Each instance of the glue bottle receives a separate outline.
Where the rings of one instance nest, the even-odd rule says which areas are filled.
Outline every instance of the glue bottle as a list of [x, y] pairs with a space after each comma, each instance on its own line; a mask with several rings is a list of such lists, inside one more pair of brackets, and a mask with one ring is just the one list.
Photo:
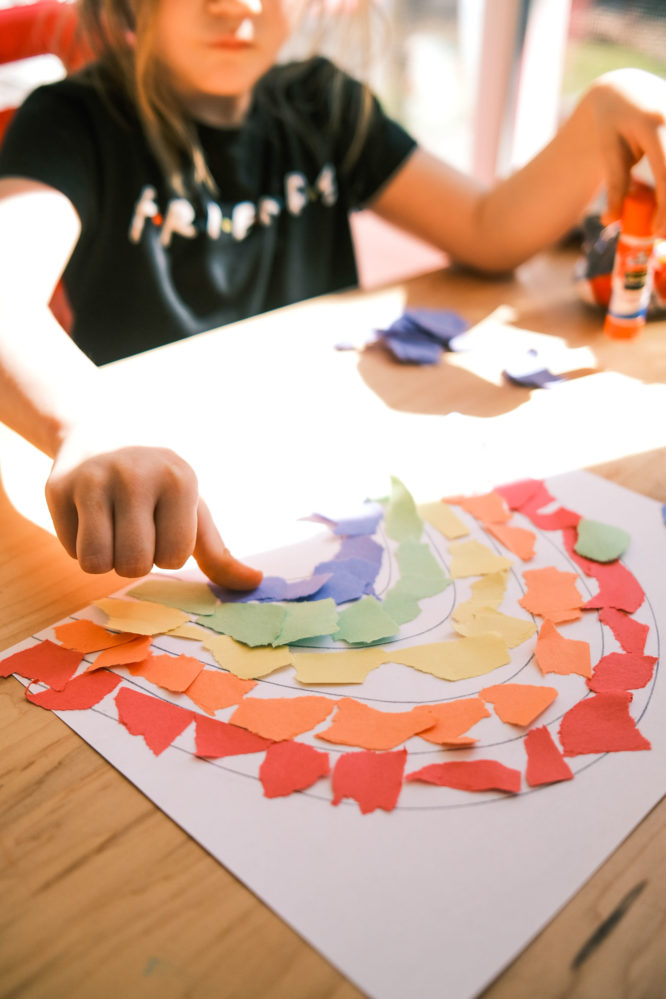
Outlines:
[[653, 253], [655, 239], [651, 228], [656, 205], [654, 189], [633, 179], [624, 200], [611, 283], [611, 296], [604, 326], [605, 335], [615, 339], [631, 339], [638, 335], [644, 327], [652, 289]]

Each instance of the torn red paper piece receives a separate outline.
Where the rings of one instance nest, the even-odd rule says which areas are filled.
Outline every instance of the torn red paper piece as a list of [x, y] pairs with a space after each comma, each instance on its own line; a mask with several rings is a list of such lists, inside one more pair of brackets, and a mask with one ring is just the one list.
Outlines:
[[520, 605], [530, 612], [556, 623], [574, 620], [580, 617], [583, 600], [575, 585], [577, 577], [575, 573], [563, 572], [551, 566], [542, 569], [526, 570], [522, 574], [528, 589], [519, 601]]
[[153, 636], [138, 636], [132, 638], [126, 643], [101, 651], [93, 661], [87, 666], [87, 671], [91, 672], [99, 669], [132, 664], [143, 661], [149, 655]]
[[122, 686], [115, 698], [119, 720], [132, 735], [140, 735], [155, 755], [159, 755], [170, 746], [176, 737], [184, 731], [194, 718], [194, 713], [153, 696], [136, 691]]
[[122, 682], [122, 677], [106, 671], [89, 674], [85, 673], [69, 680], [61, 690], [48, 689], [40, 692], [33, 692], [26, 689], [26, 698], [33, 703], [49, 710], [82, 710], [90, 708], [96, 705]]
[[215, 758], [259, 752], [265, 750], [271, 745], [271, 741], [230, 723], [196, 714], [195, 754], [200, 757]]
[[495, 790], [513, 793], [519, 793], [521, 786], [521, 773], [496, 761], [490, 760], [466, 761], [438, 763], [429, 765], [405, 776], [407, 781], [422, 781], [433, 784], [469, 791], [482, 791]]
[[534, 505], [532, 501], [528, 501], [528, 503], [521, 508], [520, 512], [529, 518], [536, 528], [547, 530], [560, 530], [569, 527], [575, 527], [581, 519], [581, 515], [564, 507], [560, 507], [549, 513], [543, 513], [539, 512], [539, 507], [545, 504]]
[[343, 698], [338, 703], [336, 713], [329, 727], [316, 734], [317, 738], [334, 743], [372, 750], [387, 750], [395, 748], [409, 738], [433, 725], [434, 718], [428, 706], [418, 706], [408, 711], [394, 712], [381, 711], [351, 698]]
[[638, 610], [644, 601], [645, 595], [639, 583], [630, 571], [620, 562], [606, 564], [595, 563], [595, 571], [590, 573], [599, 583], [599, 591], [583, 605], [586, 609], [611, 608], [629, 613], [633, 613]]
[[493, 704], [497, 715], [504, 722], [510, 724], [524, 726], [530, 725], [557, 697], [558, 691], [552, 687], [513, 683], [504, 683], [483, 688], [480, 692], [480, 697]]
[[194, 681], [203, 669], [203, 663], [194, 657], [183, 654], [174, 656], [166, 654], [160, 655], [148, 655], [144, 660], [129, 667], [130, 673], [140, 676], [159, 686], [173, 692], [184, 692]]
[[536, 535], [528, 529], [515, 526], [496, 524], [486, 525], [486, 530], [506, 548], [524, 561], [530, 560], [534, 556], [535, 550]]
[[328, 775], [330, 771], [329, 758], [327, 753], [319, 751], [306, 744], [290, 741], [272, 744], [267, 750], [259, 771], [259, 775], [265, 796], [269, 798], [289, 795], [294, 792], [304, 790], [312, 786], [317, 780]]
[[563, 675], [576, 674], [586, 677], [590, 677], [592, 673], [590, 647], [588, 642], [564, 638], [551, 621], [545, 620], [540, 630], [535, 647], [535, 659], [542, 673], [555, 673]]
[[502, 524], [510, 519], [510, 512], [503, 497], [499, 492], [492, 491], [483, 495], [469, 496], [460, 496], [456, 498], [455, 502], [483, 524]]
[[234, 724], [247, 729], [272, 741], [284, 741], [310, 730], [327, 718], [335, 707], [337, 700], [317, 695], [308, 695], [297, 697], [271, 698], [248, 698], [241, 702], [229, 720]]
[[238, 704], [246, 694], [250, 692], [257, 684], [255, 680], [247, 680], [239, 678], [232, 674], [213, 669], [203, 669], [185, 691], [188, 697], [211, 716], [218, 710]]
[[59, 625], [54, 628], [54, 632], [58, 640], [63, 647], [86, 654], [126, 644], [136, 636], [130, 633], [115, 633], [92, 621], [82, 618]]
[[76, 671], [83, 658], [81, 653], [67, 649], [48, 640], [44, 640], [35, 645], [14, 654], [0, 661], [0, 676], [7, 677], [15, 673], [28, 680], [39, 681], [47, 684], [54, 690], [61, 691]]
[[338, 760], [332, 773], [333, 805], [337, 805], [345, 798], [351, 798], [357, 802], [362, 813], [367, 814], [379, 808], [389, 812], [395, 808], [400, 794], [407, 755], [407, 751], [403, 749], [389, 752], [379, 752], [366, 751], [344, 754]]
[[511, 510], [519, 510], [529, 501], [537, 496], [545, 493], [547, 497], [541, 504], [542, 506], [552, 501], [553, 497], [548, 493], [544, 484], [541, 480], [529, 479], [525, 479], [495, 487], [495, 491], [499, 493], [504, 499]]
[[599, 619], [602, 623], [610, 628], [619, 644], [625, 652], [643, 653], [650, 626], [637, 621], [625, 612], [616, 610], [610, 607], [604, 607], [599, 612]]
[[532, 729], [526, 736], [524, 744], [527, 755], [526, 780], [529, 786], [533, 787], [572, 779], [574, 775], [552, 738], [547, 728], [544, 726]]
[[462, 746], [474, 744], [477, 740], [464, 734], [474, 725], [484, 718], [490, 717], [491, 713], [479, 697], [472, 697], [436, 704], [428, 705], [435, 724], [431, 727], [418, 733], [419, 737], [438, 745]]
[[582, 754], [640, 750], [646, 750], [651, 748], [649, 741], [642, 736], [629, 712], [629, 706], [633, 698], [631, 692], [619, 691], [608, 691], [595, 694], [579, 702], [563, 716], [559, 731], [559, 739], [566, 757]]
[[592, 691], [625, 690], [642, 688], [646, 686], [652, 678], [657, 657], [647, 656], [640, 653], [622, 653], [614, 652], [608, 654], [600, 659], [593, 671], [592, 677], [587, 680], [587, 685]]

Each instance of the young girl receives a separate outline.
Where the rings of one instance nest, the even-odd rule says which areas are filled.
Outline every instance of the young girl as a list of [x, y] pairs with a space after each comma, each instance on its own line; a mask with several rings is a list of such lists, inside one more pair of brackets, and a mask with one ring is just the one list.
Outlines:
[[[302, 0], [81, 0], [81, 15], [99, 59], [81, 74], [33, 93], [16, 116], [0, 151], [0, 418], [54, 459], [46, 495], [59, 539], [85, 571], [143, 575], [154, 565], [177, 568], [193, 553], [204, 572], [218, 583], [247, 589], [257, 585], [261, 574], [237, 561], [226, 550], [198, 492], [194, 471], [172, 451], [109, 439], [94, 366], [271, 308], [357, 283], [348, 212], [362, 205], [481, 271], [506, 271], [557, 239], [575, 223], [605, 178], [611, 217], [618, 214], [631, 166], [646, 153], [655, 178], [658, 204], [655, 230], [666, 235], [666, 83], [648, 74], [629, 70], [607, 75], [591, 87], [551, 143], [530, 164], [488, 191], [418, 147], [404, 130], [388, 118], [365, 88], [320, 57], [276, 66], [277, 56], [297, 24], [316, 4]], [[62, 274], [74, 315], [71, 339], [57, 324], [47, 305]]]

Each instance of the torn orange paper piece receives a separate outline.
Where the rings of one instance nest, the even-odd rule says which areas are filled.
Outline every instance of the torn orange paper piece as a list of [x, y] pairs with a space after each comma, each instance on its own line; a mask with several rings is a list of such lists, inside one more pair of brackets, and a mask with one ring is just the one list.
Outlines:
[[243, 755], [263, 751], [271, 745], [271, 740], [265, 738], [229, 723], [196, 714], [195, 719], [196, 723], [195, 744], [195, 752], [197, 756], [207, 758], [218, 758], [237, 755]]
[[256, 681], [241, 679], [232, 674], [213, 669], [203, 669], [186, 689], [185, 692], [190, 699], [209, 715], [213, 715], [217, 711], [238, 704], [246, 694], [256, 686]]
[[518, 603], [531, 613], [541, 616], [555, 624], [578, 619], [581, 615], [583, 600], [575, 585], [577, 577], [575, 573], [563, 572], [551, 566], [542, 569], [524, 570], [523, 577], [528, 589]]
[[135, 636], [131, 633], [124, 632], [119, 634], [110, 631], [95, 622], [82, 618], [59, 625], [54, 628], [55, 635], [63, 647], [86, 654], [103, 650], [127, 643]]
[[419, 737], [435, 744], [441, 745], [458, 746], [472, 745], [478, 740], [464, 734], [474, 725], [484, 718], [490, 717], [491, 713], [479, 697], [474, 697], [428, 705], [431, 715], [435, 722], [432, 727], [418, 733]]
[[431, 727], [434, 721], [433, 717], [427, 706], [418, 706], [408, 711], [393, 712], [381, 711], [350, 698], [344, 698], [338, 702], [336, 713], [329, 727], [318, 733], [316, 737], [329, 742], [371, 750], [388, 750], [394, 748], [424, 729]]
[[112, 673], [105, 671], [92, 674], [85, 673], [70, 680], [66, 683], [62, 690], [49, 689], [39, 692], [26, 691], [26, 698], [31, 702], [49, 710], [85, 710], [96, 705], [122, 682], [122, 677]]
[[377, 647], [348, 650], [336, 652], [307, 653], [293, 652], [292, 658], [298, 682], [309, 685], [314, 684], [363, 683], [371, 671], [390, 659], [390, 654], [385, 648]]
[[142, 600], [129, 600], [117, 598], [103, 598], [93, 603], [108, 616], [107, 627], [116, 631], [131, 632], [142, 635], [154, 635], [170, 631], [185, 623], [188, 619], [188, 615], [181, 610]]
[[194, 713], [153, 696], [132, 690], [122, 686], [115, 698], [119, 720], [132, 735], [140, 735], [154, 754], [159, 755], [170, 746], [176, 737], [184, 731], [194, 718]]
[[527, 756], [526, 779], [529, 786], [533, 787], [572, 779], [574, 775], [553, 740], [547, 728], [543, 726], [532, 730], [526, 734], [524, 744]]
[[39, 681], [47, 684], [55, 690], [61, 691], [74, 674], [82, 660], [81, 653], [64, 648], [48, 640], [44, 640], [35, 645], [0, 660], [0, 676], [7, 677], [15, 673], [27, 680]]
[[631, 692], [619, 691], [607, 691], [588, 697], [574, 705], [563, 717], [559, 729], [559, 737], [565, 756], [572, 756], [591, 753], [649, 750], [651, 746], [639, 731], [629, 712], [629, 706], [633, 698]]
[[490, 686], [481, 690], [480, 695], [484, 700], [492, 703], [499, 718], [505, 723], [523, 726], [528, 726], [557, 698], [558, 692], [555, 688], [542, 686], [512, 683], [507, 683]]
[[141, 662], [134, 665], [130, 665], [129, 669], [133, 676], [141, 676], [153, 683], [170, 691], [179, 693], [184, 691], [192, 684], [204, 668], [201, 660], [182, 654], [174, 656], [167, 654], [162, 655], [149, 655]]
[[101, 651], [87, 667], [87, 672], [92, 672], [100, 669], [139, 663], [147, 657], [150, 651], [153, 635], [134, 637], [121, 645]]
[[530, 560], [535, 554], [536, 535], [528, 529], [516, 526], [496, 524], [491, 524], [486, 527], [487, 531], [501, 543], [507, 549], [524, 561]]
[[284, 741], [310, 730], [323, 721], [331, 714], [336, 704], [336, 700], [317, 695], [307, 695], [294, 697], [272, 698], [250, 697], [241, 702], [230, 718], [232, 724], [248, 729], [256, 734], [273, 741]]
[[469, 529], [445, 501], [436, 501], [417, 505], [417, 510], [422, 519], [434, 527], [449, 540], [454, 540], [469, 534]]
[[545, 619], [540, 630], [535, 647], [535, 658], [540, 670], [543, 674], [554, 673], [563, 675], [576, 674], [585, 677], [590, 677], [592, 673], [590, 647], [588, 642], [565, 638], [555, 627], [551, 621]]
[[349, 798], [357, 802], [362, 813], [367, 814], [379, 808], [389, 812], [395, 808], [401, 791], [407, 751], [403, 749], [386, 752], [364, 751], [344, 754], [338, 760], [334, 768], [332, 776], [333, 795], [332, 804], [337, 806], [345, 798]]
[[514, 793], [519, 793], [521, 786], [521, 773], [496, 761], [490, 760], [466, 761], [438, 763], [429, 765], [407, 775], [405, 781], [420, 781], [467, 791], [488, 791], [493, 790]]
[[237, 641], [228, 635], [211, 636], [204, 640], [203, 644], [206, 649], [212, 653], [218, 664], [241, 679], [257, 679], [270, 674], [292, 663], [292, 656], [288, 646], [276, 647], [250, 647]]
[[649, 626], [637, 621], [625, 612], [609, 607], [604, 607], [599, 612], [599, 620], [605, 625], [610, 628], [619, 644], [625, 652], [632, 652], [643, 653], [649, 630]]
[[484, 525], [501, 524], [509, 520], [511, 515], [504, 498], [496, 490], [483, 495], [457, 497], [456, 503]]
[[485, 545], [476, 540], [452, 542], [450, 546], [450, 551], [452, 558], [450, 573], [452, 578], [462, 578], [470, 576], [477, 576], [501, 571], [510, 568], [513, 563], [510, 559], [498, 555]]
[[658, 657], [646, 656], [640, 653], [624, 653], [612, 652], [601, 658], [593, 670], [592, 677], [587, 680], [587, 685], [592, 691], [623, 690], [643, 688], [651, 681]]
[[492, 634], [482, 636], [466, 637], [454, 640], [407, 647], [390, 651], [390, 661], [407, 666], [449, 681], [465, 679], [482, 675], [510, 662], [510, 657], [506, 643], [500, 636]]
[[259, 776], [266, 797], [271, 798], [289, 795], [295, 792], [304, 790], [312, 786], [317, 780], [328, 775], [330, 771], [328, 754], [303, 743], [288, 741], [273, 744], [268, 748], [259, 770]]
[[537, 629], [533, 621], [525, 618], [519, 618], [506, 615], [491, 608], [479, 608], [476, 612], [453, 625], [458, 634], [469, 637], [491, 634], [499, 635], [506, 643], [509, 648], [514, 648], [521, 644], [534, 634]]

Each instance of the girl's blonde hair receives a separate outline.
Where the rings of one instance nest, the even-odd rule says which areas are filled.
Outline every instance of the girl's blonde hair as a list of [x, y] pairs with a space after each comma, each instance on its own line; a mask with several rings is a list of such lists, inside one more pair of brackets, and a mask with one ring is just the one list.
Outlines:
[[[78, 0], [82, 26], [97, 62], [89, 71], [101, 86], [110, 77], [135, 107], [151, 148], [171, 188], [181, 196], [202, 185], [215, 195], [217, 187], [208, 168], [195, 125], [176, 98], [155, 55], [154, 36], [154, 13], [160, 0]], [[290, 53], [295, 59], [292, 69], [283, 74], [283, 88], [263, 88], [262, 98], [308, 141], [309, 137], [297, 113], [291, 109], [285, 95], [290, 78], [298, 71], [298, 62], [322, 50], [333, 56], [331, 36], [336, 36], [340, 52], [354, 52], [357, 64], [351, 69], [364, 77], [371, 50], [373, 0], [352, 0], [354, 12], [334, 13], [326, 10], [327, 0], [309, 0], [305, 5], [307, 13], [307, 41], [310, 51], [292, 45]], [[351, 112], [355, 121], [355, 131], [342, 168], [349, 168], [359, 156], [368, 125], [372, 104], [371, 93], [366, 84], [362, 83], [356, 108], [343, 108], [343, 72], [332, 62], [325, 81], [333, 100], [332, 130]]]

